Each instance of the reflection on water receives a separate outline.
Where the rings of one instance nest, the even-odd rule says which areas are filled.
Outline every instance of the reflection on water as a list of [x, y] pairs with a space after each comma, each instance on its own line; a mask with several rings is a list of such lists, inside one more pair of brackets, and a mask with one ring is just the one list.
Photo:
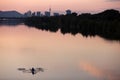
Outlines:
[[[54, 33], [43, 31], [33, 28], [28, 27], [24, 25], [17, 25], [17, 27], [10, 27], [6, 25], [1, 25], [0, 28], [0, 80], [41, 80], [91, 80], [120, 80], [120, 56], [120, 46], [119, 42], [110, 42], [99, 37], [98, 36], [85, 38], [78, 34], [74, 36], [73, 36], [69, 34], [64, 35], [59, 32], [61, 31]], [[30, 74], [24, 74], [16, 70], [20, 67], [30, 68], [33, 67], [42, 67], [46, 69], [48, 69], [43, 73], [41, 73], [33, 76]]]
[[[99, 24], [94, 25], [94, 26], [89, 24], [90, 23], [85, 23], [88, 25], [85, 25], [85, 26], [80, 23], [78, 23], [82, 25], [76, 25], [69, 24], [69, 23], [68, 21], [65, 25], [63, 22], [63, 25], [59, 23], [60, 24], [56, 24], [58, 23], [53, 21], [53, 23], [50, 19], [52, 18], [43, 18], [43, 22], [41, 19], [42, 19], [41, 17], [40, 21], [35, 18], [35, 19], [34, 21], [34, 17], [33, 19], [9, 19], [5, 20], [7, 19], [0, 20], [0, 26], [6, 25], [7, 26], [16, 26], [22, 24], [23, 24], [29, 27], [33, 27], [38, 29], [40, 30], [53, 32], [57, 32], [58, 30], [62, 33], [60, 34], [66, 34], [68, 33], [74, 36], [77, 34], [80, 34], [85, 37], [92, 36], [90, 37], [95, 37], [96, 35], [101, 37], [107, 40], [114, 41], [120, 41], [120, 35], [119, 31], [120, 33], [119, 29], [120, 31], [118, 24], [117, 24], [113, 26], [113, 24], [109, 24], [109, 26], [101, 25], [101, 24], [105, 22], [102, 22], [102, 23], [98, 25]], [[54, 20], [56, 21], [58, 20]], [[111, 23], [110, 21], [109, 23]]]
[[1, 25], [5, 25], [14, 26], [19, 25], [23, 23], [23, 20], [17, 19], [13, 19], [9, 20], [0, 20], [0, 27]]
[[86, 71], [92, 75], [97, 77], [100, 78], [102, 79], [100, 80], [105, 80], [103, 79], [108, 80], [119, 80], [120, 78], [120, 74], [116, 72], [114, 72], [107, 70], [99, 69], [101, 68], [94, 66], [96, 65], [93, 65], [89, 62], [81, 62], [80, 65], [81, 68]]

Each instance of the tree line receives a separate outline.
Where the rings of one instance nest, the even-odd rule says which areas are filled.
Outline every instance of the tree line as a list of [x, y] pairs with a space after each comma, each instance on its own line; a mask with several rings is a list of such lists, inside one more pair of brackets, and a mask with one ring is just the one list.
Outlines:
[[105, 38], [111, 40], [120, 40], [120, 12], [116, 10], [112, 9], [108, 10], [106, 10], [100, 13], [94, 14], [87, 13], [83, 13], [79, 15], [77, 13], [73, 12], [72, 14], [66, 15], [55, 16], [47, 17], [43, 16], [45, 17], [30, 17], [22, 19], [16, 19], [18, 20], [14, 19], [12, 21], [12, 19], [5, 21], [7, 20], [0, 20], [0, 25], [7, 23], [9, 25], [13, 25], [13, 24], [15, 25], [23, 23], [28, 26], [30, 27], [34, 27], [38, 29], [54, 32], [58, 31], [59, 30], [60, 30], [62, 34], [71, 33], [69, 34], [75, 35], [79, 33], [86, 37], [89, 36], [95, 36], [97, 35]]
[[60, 29], [61, 33], [65, 34], [67, 33], [71, 33], [72, 35], [76, 35], [77, 33], [81, 33], [82, 35], [87, 37], [88, 36], [93, 36], [98, 35], [107, 39], [118, 40], [120, 40], [120, 15], [119, 11], [111, 9], [112, 10], [106, 10], [100, 13], [96, 14], [84, 13], [79, 15], [76, 13], [75, 12], [71, 14], [67, 15], [56, 16], [46, 17], [30, 17], [25, 19], [24, 23], [29, 26], [48, 31], [56, 32], [57, 31]]

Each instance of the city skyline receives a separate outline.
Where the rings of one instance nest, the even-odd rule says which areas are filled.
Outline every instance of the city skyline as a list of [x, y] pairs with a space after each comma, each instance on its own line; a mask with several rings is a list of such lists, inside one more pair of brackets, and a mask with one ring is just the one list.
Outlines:
[[120, 0], [90, 0], [92, 1], [85, 0], [75, 0], [77, 1], [69, 0], [70, 1], [66, 0], [65, 1], [63, 0], [43, 0], [45, 1], [41, 0], [33, 0], [35, 1], [29, 0], [19, 0], [21, 1], [13, 0], [3, 0], [5, 1], [1, 1], [0, 6], [0, 10], [3, 11], [14, 10], [18, 11], [22, 13], [24, 13], [29, 10], [30, 10], [34, 12], [35, 11], [39, 11], [43, 12], [49, 9], [50, 8], [52, 8], [52, 12], [54, 12], [65, 13], [63, 12], [67, 9], [71, 9], [74, 12], [81, 13], [85, 13], [87, 12], [90, 13], [88, 12], [93, 13], [97, 13], [107, 9], [115, 9], [120, 10]]

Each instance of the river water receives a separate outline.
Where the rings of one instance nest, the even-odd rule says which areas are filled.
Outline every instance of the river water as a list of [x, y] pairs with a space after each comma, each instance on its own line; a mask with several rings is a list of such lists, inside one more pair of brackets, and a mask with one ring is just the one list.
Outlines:
[[[119, 41], [115, 41], [105, 40], [105, 39], [98, 36], [92, 37], [84, 37], [80, 34], [78, 34], [74, 36], [70, 34], [66, 34], [64, 35], [59, 31], [55, 33], [54, 32], [46, 31], [39, 30], [35, 28], [26, 26], [24, 24], [20, 24], [20, 25], [11, 26], [7, 25], [1, 25], [0, 28], [0, 80], [120, 80], [120, 43]], [[28, 69], [34, 67], [36, 67], [34, 68], [41, 67], [45, 69], [45, 71], [43, 72], [38, 73], [35, 75], [33, 75], [29, 73], [21, 73], [23, 72], [16, 70], [19, 68], [24, 68]]]

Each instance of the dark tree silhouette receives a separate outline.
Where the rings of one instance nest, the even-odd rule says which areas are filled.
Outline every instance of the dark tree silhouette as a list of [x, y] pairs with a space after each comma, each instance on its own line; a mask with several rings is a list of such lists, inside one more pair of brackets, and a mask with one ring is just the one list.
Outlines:
[[60, 28], [61, 33], [65, 34], [67, 33], [71, 33], [72, 35], [76, 35], [78, 33], [82, 34], [82, 35], [87, 37], [88, 36], [93, 36], [97, 35], [103, 37], [107, 39], [114, 40], [120, 40], [120, 15], [119, 11], [111, 9], [110, 10], [106, 10], [102, 12], [97, 14], [83, 13], [79, 15], [76, 13], [75, 12], [71, 14], [67, 15], [56, 16], [46, 17], [33, 17], [25, 18], [24, 20], [24, 24], [30, 26], [30, 27], [34, 27], [38, 29], [54, 32], [58, 31]]

